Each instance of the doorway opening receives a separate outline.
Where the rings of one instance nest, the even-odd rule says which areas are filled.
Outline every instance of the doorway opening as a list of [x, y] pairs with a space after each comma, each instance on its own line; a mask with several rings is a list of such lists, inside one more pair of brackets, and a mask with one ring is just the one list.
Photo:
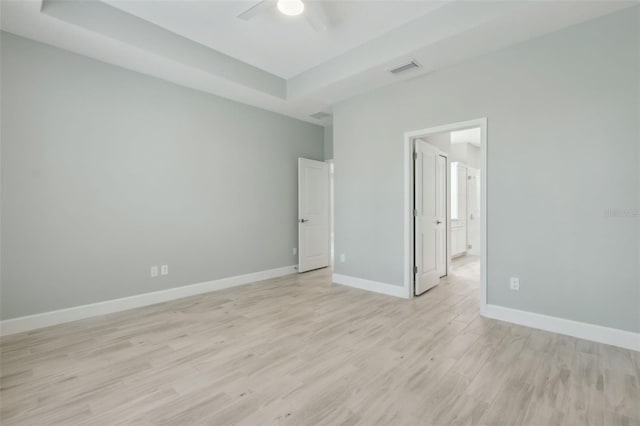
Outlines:
[[482, 314], [486, 306], [486, 242], [487, 205], [486, 201], [487, 119], [474, 120], [429, 128], [405, 133], [405, 289], [409, 298], [423, 294], [440, 283], [445, 283], [454, 277], [479, 282], [480, 306]]

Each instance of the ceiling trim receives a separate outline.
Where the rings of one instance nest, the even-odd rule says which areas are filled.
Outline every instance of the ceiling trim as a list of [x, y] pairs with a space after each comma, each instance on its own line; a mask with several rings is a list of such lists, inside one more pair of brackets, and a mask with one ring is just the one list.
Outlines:
[[[2, 30], [108, 63], [188, 87], [320, 125], [331, 125], [331, 116], [318, 120], [309, 116], [319, 112], [331, 113], [334, 105], [344, 100], [372, 90], [431, 73], [491, 51], [497, 50], [619, 10], [638, 5], [633, 1], [560, 2], [445, 2], [440, 6], [385, 34], [289, 79], [285, 79], [187, 38], [104, 2], [95, 0], [72, 1], [64, 0], [3, 0], [0, 4]], [[422, 67], [397, 75], [390, 74], [387, 69], [408, 60], [416, 60]]]
[[44, 0], [41, 11], [45, 14], [136, 47], [218, 76], [225, 79], [282, 99], [287, 97], [287, 84], [286, 80], [229, 56], [209, 48], [100, 1]]

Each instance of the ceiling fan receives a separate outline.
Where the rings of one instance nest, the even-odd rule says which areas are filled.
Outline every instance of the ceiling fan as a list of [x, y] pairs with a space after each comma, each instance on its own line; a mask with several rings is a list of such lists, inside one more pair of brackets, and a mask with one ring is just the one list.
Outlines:
[[238, 18], [248, 21], [257, 16], [276, 8], [284, 15], [293, 16], [304, 14], [305, 19], [316, 32], [325, 31], [330, 25], [330, 21], [322, 1], [284, 0], [262, 0], [238, 15]]

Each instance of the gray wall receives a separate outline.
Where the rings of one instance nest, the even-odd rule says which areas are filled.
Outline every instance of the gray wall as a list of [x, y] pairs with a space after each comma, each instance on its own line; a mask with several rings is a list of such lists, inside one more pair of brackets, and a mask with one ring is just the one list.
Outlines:
[[324, 160], [330, 160], [334, 158], [333, 149], [333, 126], [328, 126], [324, 128]]
[[[640, 331], [639, 217], [607, 217], [607, 209], [638, 209], [640, 188], [638, 179], [640, 134], [639, 8], [634, 8], [477, 58], [439, 72], [362, 95], [334, 106], [335, 200], [336, 259], [345, 252], [347, 263], [336, 262], [336, 273], [397, 285], [403, 282], [403, 132], [483, 117], [488, 117], [488, 299], [493, 304], [627, 330]], [[509, 276], [521, 277], [520, 292], [509, 291]]]
[[[323, 160], [323, 128], [157, 80], [2, 32], [1, 88], [2, 92], [2, 260], [1, 311], [4, 319], [296, 264], [291, 249], [297, 246], [297, 157]], [[166, 277], [148, 278], [150, 265], [169, 264], [171, 274]]]

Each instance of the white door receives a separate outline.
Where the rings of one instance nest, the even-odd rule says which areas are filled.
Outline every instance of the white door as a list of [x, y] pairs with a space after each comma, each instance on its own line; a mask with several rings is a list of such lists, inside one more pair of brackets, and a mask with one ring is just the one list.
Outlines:
[[480, 170], [468, 168], [467, 193], [467, 252], [472, 255], [480, 255], [480, 215], [481, 179]]
[[416, 139], [415, 146], [415, 173], [414, 177], [415, 229], [414, 241], [415, 247], [415, 294], [418, 295], [438, 284], [441, 273], [439, 269], [442, 261], [446, 264], [446, 158], [440, 155], [439, 151], [427, 143]]
[[298, 158], [298, 261], [298, 272], [303, 272], [328, 266], [330, 245], [329, 236], [329, 165], [323, 162], [300, 158]]
[[467, 167], [457, 162], [453, 162], [451, 166], [451, 233], [452, 237], [451, 256], [454, 257], [465, 254], [467, 250], [467, 223], [468, 219], [467, 194]]
[[437, 159], [436, 178], [437, 185], [436, 190], [436, 201], [437, 219], [440, 223], [437, 227], [437, 240], [436, 261], [439, 278], [447, 275], [447, 231], [446, 220], [448, 216], [447, 209], [447, 158], [443, 155], [438, 155]]

